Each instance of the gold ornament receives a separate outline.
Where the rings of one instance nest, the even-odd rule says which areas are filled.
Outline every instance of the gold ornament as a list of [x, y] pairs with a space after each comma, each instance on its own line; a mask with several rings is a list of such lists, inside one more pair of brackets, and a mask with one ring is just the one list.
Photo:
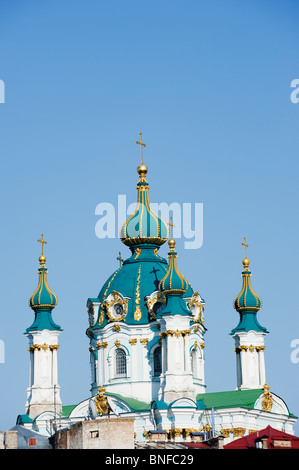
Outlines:
[[269, 392], [270, 387], [266, 384], [263, 386], [264, 392], [262, 400], [262, 405], [263, 411], [269, 412], [270, 411], [271, 411], [273, 404], [273, 399], [272, 394], [273, 393]]
[[105, 388], [101, 386], [98, 390], [99, 393], [94, 397], [94, 399], [96, 406], [97, 413], [101, 415], [105, 415], [108, 414], [109, 408], [108, 400], [106, 396], [104, 394], [106, 390]]

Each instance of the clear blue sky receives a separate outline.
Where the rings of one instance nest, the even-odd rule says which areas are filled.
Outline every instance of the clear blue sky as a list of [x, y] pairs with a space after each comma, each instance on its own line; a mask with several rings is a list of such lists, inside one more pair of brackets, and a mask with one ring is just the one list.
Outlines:
[[[151, 0], [17, 1], [1, 0], [0, 5], [0, 78], [5, 84], [5, 103], [0, 104], [1, 208], [1, 291], [0, 338], [5, 342], [5, 363], [0, 365], [0, 430], [14, 426], [17, 415], [24, 412], [29, 373], [28, 342], [23, 333], [34, 318], [27, 301], [36, 287], [40, 248], [37, 240], [42, 232], [48, 242], [46, 249], [49, 284], [60, 300], [53, 314], [54, 319], [64, 330], [60, 337], [59, 379], [63, 404], [77, 403], [89, 396], [90, 382], [86, 298], [97, 296], [103, 283], [116, 268], [118, 251], [128, 257], [128, 250], [117, 238], [100, 240], [95, 234], [95, 207], [102, 202], [116, 204], [118, 194], [125, 194], [129, 203], [135, 202], [139, 151], [135, 143], [141, 129], [147, 146], [143, 154], [149, 169], [150, 196], [152, 201], [204, 203], [204, 244], [199, 250], [184, 250], [183, 240], [177, 240], [180, 270], [206, 300], [206, 375], [207, 391], [233, 390], [236, 386], [234, 343], [228, 333], [237, 325], [238, 315], [231, 305], [240, 288], [243, 252], [242, 239], [247, 236], [253, 287], [264, 303], [257, 318], [271, 332], [266, 338], [266, 377], [272, 391], [282, 397], [294, 414], [299, 415], [299, 365], [291, 362], [291, 341], [299, 337], [298, 264], [298, 192], [299, 104], [290, 102], [291, 81], [299, 77], [299, 7], [296, 1]], [[159, 251], [167, 256], [167, 245]]]

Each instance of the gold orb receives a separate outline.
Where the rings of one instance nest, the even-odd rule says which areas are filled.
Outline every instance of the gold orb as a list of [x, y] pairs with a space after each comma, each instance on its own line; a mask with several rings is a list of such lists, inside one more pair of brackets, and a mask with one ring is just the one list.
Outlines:
[[45, 264], [46, 260], [46, 257], [43, 255], [42, 254], [39, 258], [40, 265], [41, 264]]
[[170, 240], [169, 238], [168, 244], [170, 248], [174, 248], [176, 243], [174, 239], [172, 237]]
[[243, 262], [243, 266], [246, 267], [248, 267], [250, 263], [248, 258], [244, 258], [242, 262]]
[[142, 175], [146, 175], [148, 170], [147, 166], [145, 164], [141, 164], [137, 167], [137, 171], [139, 175], [144, 174]]

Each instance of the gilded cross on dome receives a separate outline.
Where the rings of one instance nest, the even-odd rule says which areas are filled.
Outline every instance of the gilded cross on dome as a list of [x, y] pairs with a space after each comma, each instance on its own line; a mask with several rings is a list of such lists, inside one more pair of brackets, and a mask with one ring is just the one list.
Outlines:
[[141, 165], [143, 165], [143, 148], [141, 148], [146, 146], [146, 144], [142, 142], [142, 132], [139, 133], [140, 137], [140, 138], [139, 142], [137, 139], [136, 144], [140, 145], [141, 157]]
[[245, 258], [247, 258], [246, 248], [250, 245], [246, 244], [246, 237], [244, 237], [244, 242], [241, 244], [244, 246], [245, 250]]
[[41, 238], [38, 240], [37, 240], [40, 244], [41, 242], [41, 254], [43, 257], [43, 245], [48, 243], [47, 242], [47, 241], [44, 240], [43, 235], [44, 234], [41, 234]]
[[173, 220], [171, 215], [170, 220], [170, 222], [168, 222], [169, 228], [170, 226], [171, 234], [171, 240], [173, 237], [173, 227], [175, 227], [175, 225], [174, 225], [172, 220]]

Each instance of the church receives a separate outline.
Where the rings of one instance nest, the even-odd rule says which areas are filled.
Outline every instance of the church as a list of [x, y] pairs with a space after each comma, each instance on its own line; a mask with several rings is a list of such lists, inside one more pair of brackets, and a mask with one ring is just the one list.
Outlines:
[[[89, 342], [91, 376], [90, 395], [80, 403], [62, 404], [58, 379], [59, 337], [62, 331], [52, 317], [58, 299], [48, 286], [46, 260], [44, 249], [45, 241], [43, 236], [38, 240], [41, 244], [38, 272], [38, 285], [28, 302], [34, 313], [33, 323], [24, 331], [28, 339], [29, 363], [29, 383], [24, 413], [18, 416], [16, 424], [47, 437], [54, 435], [57, 430], [68, 429], [82, 421], [130, 418], [134, 424], [134, 441], [136, 445], [159, 439], [165, 441], [181, 443], [204, 438], [221, 436], [226, 443], [268, 427], [294, 435], [293, 426], [297, 419], [289, 410], [284, 400], [272, 391], [266, 381], [265, 344], [267, 329], [258, 322], [258, 314], [263, 302], [253, 289], [251, 281], [250, 261], [247, 257], [247, 243], [244, 237], [245, 256], [242, 263], [240, 291], [232, 303], [239, 317], [230, 334], [235, 346], [237, 388], [226, 391], [206, 393], [205, 370], [205, 300], [199, 286], [190, 286], [187, 275], [180, 272], [180, 255], [176, 250], [172, 220], [166, 222], [152, 210], [149, 197], [148, 168], [143, 162], [143, 141], [140, 133], [141, 163], [138, 167], [137, 198], [136, 210], [122, 225], [119, 241], [127, 247], [127, 256], [107, 280], [101, 280], [102, 287], [99, 293], [92, 293], [87, 300], [87, 335]], [[168, 259], [161, 257], [158, 249], [168, 242]]]

